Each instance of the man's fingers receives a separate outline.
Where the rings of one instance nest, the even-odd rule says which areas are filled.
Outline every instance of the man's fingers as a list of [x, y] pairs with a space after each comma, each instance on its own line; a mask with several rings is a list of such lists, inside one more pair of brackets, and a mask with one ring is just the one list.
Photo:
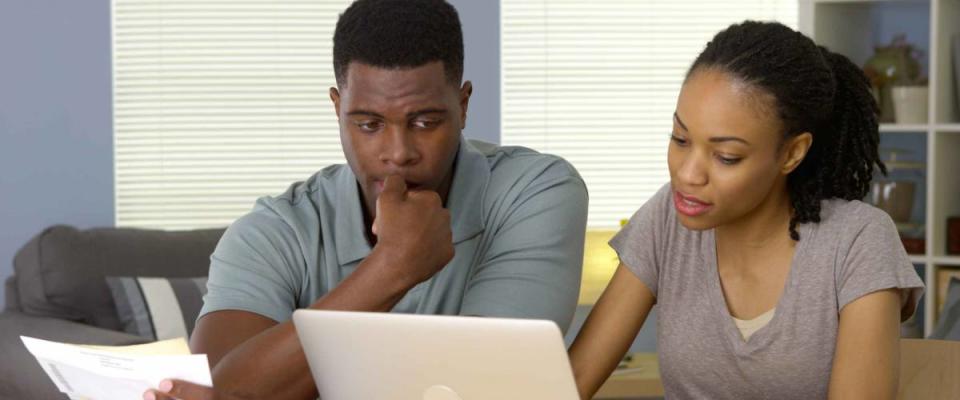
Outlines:
[[442, 207], [443, 205], [442, 200], [438, 193], [434, 191], [428, 190], [420, 190], [418, 191], [412, 191], [408, 192], [408, 198], [409, 198], [415, 201], [421, 201], [427, 204], [432, 207]]
[[404, 179], [397, 175], [390, 175], [385, 178], [384, 185], [381, 195], [382, 196], [386, 194], [392, 195], [396, 195], [403, 196], [407, 190], [407, 187]]
[[149, 397], [152, 393], [154, 400], [214, 400], [214, 393], [213, 388], [179, 380], [165, 380], [160, 383], [158, 390], [153, 390], [149, 391], [144, 395], [144, 399], [151, 400]]
[[398, 202], [403, 200], [407, 193], [407, 186], [403, 178], [397, 175], [388, 175], [384, 181], [383, 187], [376, 201], [375, 208], [376, 216], [371, 226], [371, 230], [374, 235], [379, 235], [379, 225], [382, 220], [379, 216], [382, 216], [382, 203], [385, 201]]
[[[177, 398], [184, 400], [214, 400], [214, 393], [213, 388], [180, 380], [168, 380], [172, 385], [171, 389], [167, 392], [169, 393]], [[166, 380], [161, 383], [161, 388], [164, 388]]]
[[143, 400], [178, 400], [166, 393], [151, 389], [146, 391], [143, 396]]

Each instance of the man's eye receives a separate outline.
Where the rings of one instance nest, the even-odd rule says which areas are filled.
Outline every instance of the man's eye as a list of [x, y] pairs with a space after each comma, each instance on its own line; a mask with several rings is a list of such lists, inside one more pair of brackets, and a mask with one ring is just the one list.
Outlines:
[[439, 120], [427, 119], [420, 119], [412, 121], [412, 125], [417, 128], [426, 129], [432, 128], [437, 126], [440, 122]]
[[368, 132], [373, 132], [378, 130], [383, 124], [378, 121], [360, 121], [355, 124], [362, 130]]

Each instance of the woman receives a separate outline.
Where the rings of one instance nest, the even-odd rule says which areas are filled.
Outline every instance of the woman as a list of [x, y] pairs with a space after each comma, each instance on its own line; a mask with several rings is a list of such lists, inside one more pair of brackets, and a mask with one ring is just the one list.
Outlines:
[[845, 57], [826, 50], [798, 32], [777, 23], [747, 22], [731, 26], [714, 37], [690, 68], [679, 96], [667, 155], [671, 181], [646, 203], [610, 242], [622, 262], [569, 352], [581, 398], [590, 398], [618, 364], [655, 303], [659, 305], [657, 327], [661, 377], [668, 399], [755, 399], [894, 399], [898, 376], [899, 323], [913, 314], [923, 289], [888, 215], [859, 201], [867, 193], [874, 168], [886, 173], [878, 154], [877, 109], [862, 71]]

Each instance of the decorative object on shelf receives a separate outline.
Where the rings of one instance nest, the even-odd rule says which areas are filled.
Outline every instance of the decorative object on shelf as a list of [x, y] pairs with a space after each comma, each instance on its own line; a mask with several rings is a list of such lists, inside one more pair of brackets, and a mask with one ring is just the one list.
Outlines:
[[951, 217], [947, 219], [947, 240], [946, 253], [952, 255], [960, 255], [960, 216], [956, 217]]
[[894, 122], [900, 124], [924, 124], [928, 122], [928, 85], [902, 85], [896, 84], [891, 89], [891, 96], [894, 108]]
[[921, 237], [919, 238], [913, 238], [901, 236], [901, 241], [903, 245], [905, 250], [908, 254], [917, 255], [921, 255], [925, 253], [925, 239]]
[[870, 203], [887, 212], [896, 223], [909, 223], [913, 210], [916, 185], [924, 168], [924, 164], [919, 162], [901, 161], [902, 155], [909, 154], [910, 150], [893, 148], [880, 149], [881, 154], [885, 154], [883, 161], [887, 168], [889, 175], [876, 177], [871, 184]]
[[894, 103], [891, 89], [895, 86], [915, 86], [926, 85], [926, 79], [922, 76], [919, 60], [921, 53], [915, 46], [906, 41], [906, 34], [897, 34], [889, 45], [881, 46], [876, 46], [874, 55], [867, 61], [864, 67], [864, 72], [870, 80], [880, 108], [880, 122], [895, 122], [895, 117]]
[[878, 180], [871, 183], [871, 201], [874, 205], [888, 213], [895, 222], [901, 223], [908, 222], [912, 213], [915, 188], [914, 182], [903, 180]]
[[899, 148], [880, 148], [881, 158], [888, 169], [888, 175], [884, 176], [876, 175], [871, 184], [871, 190], [867, 197], [867, 201], [888, 213], [896, 224], [904, 247], [908, 254], [925, 254], [925, 225], [919, 222], [912, 221], [917, 191], [917, 187], [921, 185], [923, 180], [924, 163], [915, 161], [908, 161], [911, 150]]

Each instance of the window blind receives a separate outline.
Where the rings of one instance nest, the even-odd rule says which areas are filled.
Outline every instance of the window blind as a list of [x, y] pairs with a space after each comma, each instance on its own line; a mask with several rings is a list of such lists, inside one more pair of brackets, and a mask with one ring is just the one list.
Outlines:
[[628, 218], [669, 179], [666, 163], [666, 153], [676, 99], [686, 70], [712, 36], [728, 25], [748, 19], [775, 20], [796, 28], [798, 4], [796, 0], [637, 1], [633, 0], [501, 0], [502, 120], [502, 142], [506, 145], [521, 145], [562, 156], [577, 167], [587, 184], [590, 195], [588, 228], [615, 228], [621, 219]]
[[285, 187], [332, 163], [343, 162], [335, 114], [327, 92], [335, 83], [332, 68], [332, 33], [339, 14], [350, 2], [345, 0], [114, 0], [112, 9], [113, 33], [114, 133], [116, 225], [168, 229], [185, 229], [226, 225], [251, 209], [256, 197], [280, 193]]

